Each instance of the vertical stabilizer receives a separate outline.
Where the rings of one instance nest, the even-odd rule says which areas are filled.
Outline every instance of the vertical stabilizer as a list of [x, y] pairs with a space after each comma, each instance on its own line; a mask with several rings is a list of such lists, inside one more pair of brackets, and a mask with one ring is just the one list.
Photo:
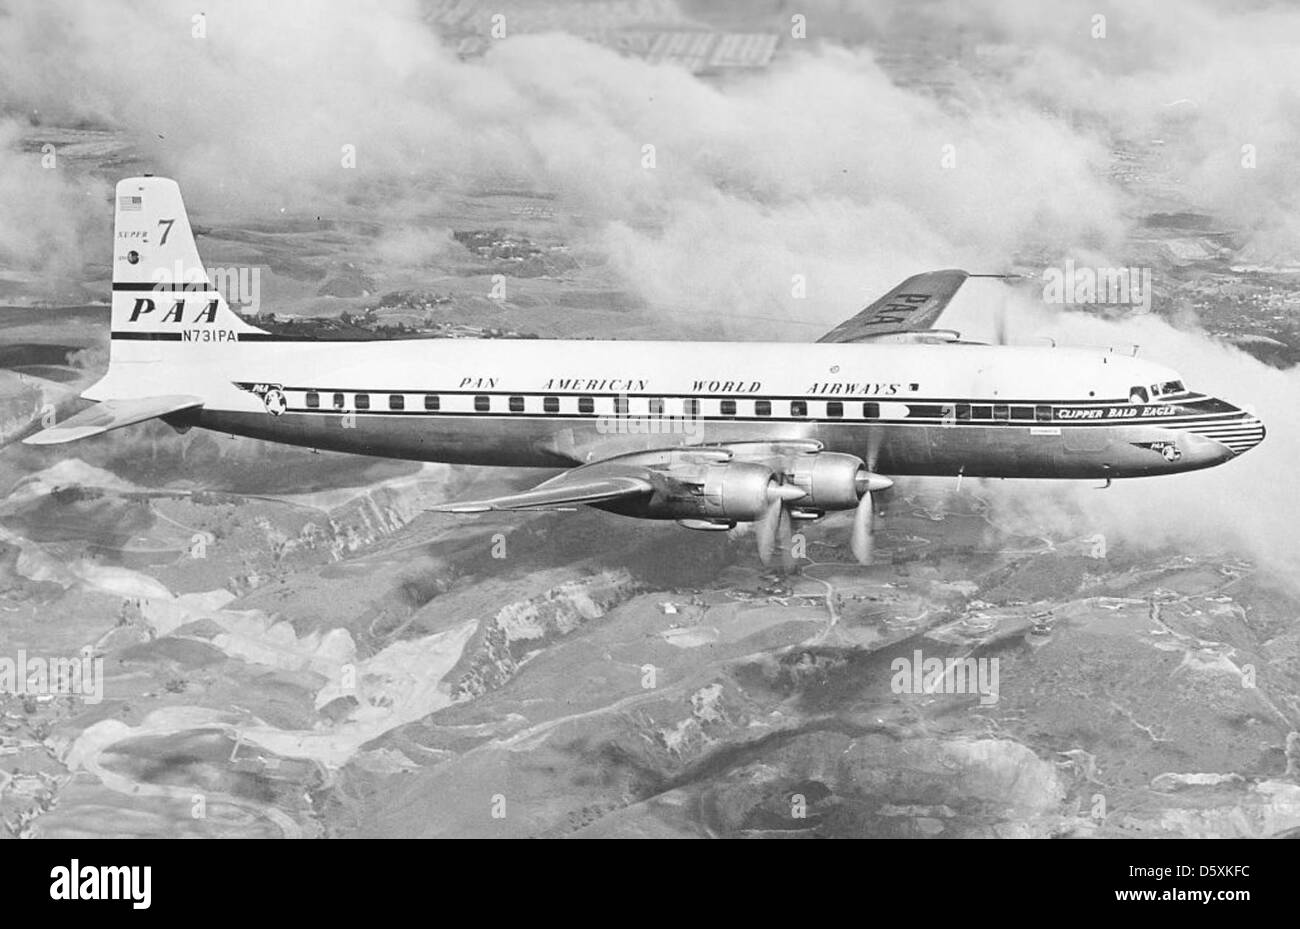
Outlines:
[[[139, 177], [122, 180], [116, 186], [112, 297], [113, 363], [159, 359], [175, 342], [177, 351], [236, 342], [241, 335], [263, 332], [234, 314], [202, 264], [177, 182], [162, 177]], [[132, 342], [159, 342], [148, 350], [130, 350]]]

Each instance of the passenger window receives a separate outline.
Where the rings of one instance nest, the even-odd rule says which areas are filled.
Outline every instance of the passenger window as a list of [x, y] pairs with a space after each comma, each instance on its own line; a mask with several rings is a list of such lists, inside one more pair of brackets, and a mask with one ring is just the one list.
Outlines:
[[548, 396], [543, 398], [543, 409], [545, 413], [552, 414], [560, 413], [560, 401], [558, 397], [552, 396]]
[[1019, 421], [1029, 421], [1034, 419], [1034, 411], [1032, 407], [1026, 406], [1013, 406], [1011, 409], [1011, 419]]
[[735, 400], [729, 399], [725, 399], [720, 402], [720, 411], [722, 416], [735, 416], [737, 412], [737, 404]]
[[627, 398], [623, 396], [619, 396], [614, 399], [614, 410], [617, 415], [627, 415], [629, 411], [629, 402]]
[[755, 403], [755, 416], [766, 417], [770, 416], [772, 411], [771, 402], [768, 400], [757, 400]]
[[807, 414], [807, 405], [806, 401], [800, 400], [791, 401], [790, 410], [791, 408], [791, 416], [796, 417], [805, 417]]
[[650, 398], [649, 403], [649, 411], [650, 415], [663, 415], [664, 411], [664, 402], [662, 398]]
[[426, 394], [424, 397], [424, 408], [428, 411], [436, 411], [440, 409], [440, 398], [438, 395]]
[[491, 404], [490, 397], [486, 395], [476, 395], [474, 401], [474, 408], [476, 412], [489, 412], [491, 408]]
[[1002, 404], [993, 404], [993, 419], [996, 421], [1007, 421], [1009, 417], [1009, 409], [1008, 405]]
[[698, 417], [700, 412], [700, 400], [693, 398], [689, 398], [684, 401], [683, 407], [685, 416], [692, 417]]
[[1052, 422], [1052, 410], [1050, 406], [1046, 405], [1039, 405], [1035, 407], [1035, 417], [1038, 422]]
[[969, 422], [971, 418], [972, 412], [971, 405], [966, 403], [958, 403], [956, 406], [956, 418], [958, 422]]
[[355, 394], [355, 408], [358, 410], [368, 410], [370, 407], [370, 401], [369, 394]]
[[829, 401], [826, 406], [826, 413], [827, 417], [836, 418], [841, 418], [843, 415], [843, 403], [839, 401]]
[[880, 418], [880, 403], [873, 401], [869, 401], [863, 403], [863, 418], [870, 420], [876, 420]]
[[400, 411], [404, 409], [405, 405], [405, 399], [404, 395], [398, 394], [390, 394], [388, 400], [388, 406], [390, 410]]
[[591, 397], [580, 397], [578, 403], [579, 412], [585, 414], [590, 414], [594, 412], [594, 399]]
[[988, 420], [993, 418], [993, 408], [988, 405], [976, 405], [972, 407], [972, 418], [978, 420]]
[[306, 394], [306, 406], [310, 409], [318, 409], [320, 405], [320, 396], [318, 392], [311, 391]]
[[341, 411], [344, 409], [345, 405], [344, 394], [340, 393], [334, 393], [332, 397], [332, 404], [334, 409]]
[[525, 406], [524, 398], [521, 396], [510, 396], [508, 403], [509, 411], [512, 413], [520, 413], [524, 412]]
[[1143, 404], [1149, 402], [1149, 396], [1146, 388], [1139, 386], [1135, 386], [1131, 388], [1130, 397], [1130, 403], [1135, 404]]

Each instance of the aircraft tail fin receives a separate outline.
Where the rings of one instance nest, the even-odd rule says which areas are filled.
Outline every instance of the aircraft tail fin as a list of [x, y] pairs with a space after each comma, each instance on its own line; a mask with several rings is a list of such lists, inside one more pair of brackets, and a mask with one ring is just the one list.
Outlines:
[[80, 395], [99, 404], [23, 440], [30, 445], [61, 444], [152, 419], [194, 415], [215, 385], [230, 387], [226, 369], [239, 358], [238, 342], [266, 334], [231, 310], [218, 283], [231, 284], [225, 271], [214, 280], [202, 263], [177, 182], [167, 178], [144, 176], [120, 180], [115, 189], [109, 369], [103, 377]]
[[132, 350], [132, 343], [192, 343], [189, 349], [236, 341], [242, 335], [263, 332], [234, 313], [201, 261], [178, 184], [169, 178], [146, 176], [123, 179], [116, 185], [111, 327], [113, 363], [155, 358], [160, 352]]

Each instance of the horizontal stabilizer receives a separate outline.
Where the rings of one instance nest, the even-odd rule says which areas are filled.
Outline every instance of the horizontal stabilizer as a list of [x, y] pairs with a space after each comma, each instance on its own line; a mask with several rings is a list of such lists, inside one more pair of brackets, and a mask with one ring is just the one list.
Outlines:
[[203, 406], [202, 398], [186, 395], [173, 395], [133, 399], [115, 399], [102, 402], [73, 416], [67, 420], [23, 439], [25, 445], [48, 445], [61, 444], [102, 434], [111, 430], [139, 423], [151, 419]]
[[649, 481], [629, 475], [588, 475], [569, 472], [530, 490], [489, 499], [437, 505], [429, 509], [436, 512], [458, 513], [542, 509], [594, 503], [648, 493], [653, 489]]

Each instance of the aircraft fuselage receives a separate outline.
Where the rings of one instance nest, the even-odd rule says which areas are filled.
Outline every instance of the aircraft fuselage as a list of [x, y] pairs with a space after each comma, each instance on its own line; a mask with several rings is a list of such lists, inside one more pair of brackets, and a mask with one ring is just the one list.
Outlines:
[[816, 439], [826, 450], [855, 454], [886, 474], [1053, 478], [1122, 478], [1186, 471], [1222, 463], [1258, 443], [1265, 433], [1259, 419], [1223, 401], [1186, 390], [1169, 368], [1115, 353], [1017, 346], [553, 341], [547, 340], [412, 340], [346, 343], [296, 342], [265, 334], [206, 349], [185, 364], [186, 344], [161, 346], [114, 335], [114, 370], [131, 373], [115, 386], [112, 375], [95, 388], [108, 395], [164, 390], [170, 369], [206, 399], [203, 409], [174, 420], [217, 431], [315, 448], [397, 458], [467, 464], [557, 468], [642, 449], [766, 440]]

